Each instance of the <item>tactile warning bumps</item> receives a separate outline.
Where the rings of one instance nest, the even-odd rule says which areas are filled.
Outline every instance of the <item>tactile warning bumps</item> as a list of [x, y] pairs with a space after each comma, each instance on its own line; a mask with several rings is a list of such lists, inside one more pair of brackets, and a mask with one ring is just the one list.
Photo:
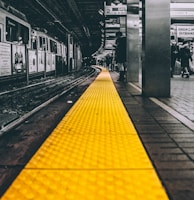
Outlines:
[[82, 168], [87, 169], [94, 168], [98, 168], [102, 169], [107, 168], [113, 169], [111, 168], [153, 168], [143, 148], [142, 147], [138, 137], [135, 135], [88, 135], [78, 134], [76, 135], [67, 135], [63, 138], [59, 135], [53, 136], [55, 135], [50, 136], [45, 143], [41, 148], [41, 151], [38, 151], [35, 156], [30, 162], [27, 166], [27, 168], [44, 168], [46, 165], [46, 168]]
[[8, 190], [2, 199], [35, 199], [90, 200], [107, 200], [111, 199], [118, 200], [138, 199], [161, 200], [168, 199], [166, 194], [143, 147], [141, 143], [134, 127], [119, 97], [108, 72], [104, 70], [86, 91], [58, 125], [36, 154], [34, 156]]
[[2, 199], [11, 200], [19, 199], [34, 200], [51, 200], [55, 199], [60, 200], [140, 200], [138, 199], [147, 200], [162, 200], [166, 199], [166, 197], [156, 175], [153, 170], [86, 170], [88, 171], [82, 170], [24, 170], [15, 182], [15, 183], [9, 190], [9, 195]]

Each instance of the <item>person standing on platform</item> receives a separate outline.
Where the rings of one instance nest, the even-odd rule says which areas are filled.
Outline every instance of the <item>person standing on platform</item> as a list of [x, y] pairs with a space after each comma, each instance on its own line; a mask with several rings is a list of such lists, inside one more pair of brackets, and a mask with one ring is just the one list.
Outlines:
[[118, 32], [116, 33], [115, 50], [115, 60], [118, 66], [118, 71], [119, 69], [120, 76], [118, 80], [119, 81], [124, 81], [124, 79], [126, 68], [125, 64], [126, 60], [126, 37], [123, 37], [122, 32]]
[[175, 67], [176, 60], [178, 57], [179, 50], [177, 45], [175, 41], [172, 41], [171, 44], [171, 78], [173, 78]]
[[190, 71], [189, 60], [193, 61], [192, 60], [191, 54], [188, 41], [184, 41], [179, 53], [179, 57], [181, 60], [182, 73], [182, 77], [184, 77], [185, 74], [188, 79], [189, 77], [189, 69]]
[[112, 58], [110, 54], [107, 54], [105, 58], [106, 64], [107, 69], [110, 70], [111, 70]]

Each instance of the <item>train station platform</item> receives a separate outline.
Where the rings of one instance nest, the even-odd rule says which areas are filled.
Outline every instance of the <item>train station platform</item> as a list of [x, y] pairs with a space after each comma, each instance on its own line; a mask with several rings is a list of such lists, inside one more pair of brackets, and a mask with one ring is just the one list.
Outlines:
[[113, 73], [112, 75], [116, 88], [119, 93], [127, 111], [150, 158], [161, 179], [161, 180], [168, 192], [169, 199], [174, 200], [192, 200], [194, 196], [194, 117], [193, 119], [194, 111], [194, 94], [193, 90], [194, 82], [194, 75], [191, 75], [189, 79], [183, 78], [179, 75], [174, 76], [171, 80], [171, 98], [145, 98], [141, 96], [141, 87], [136, 83], [129, 83], [127, 84], [116, 82], [118, 76]]
[[[96, 199], [105, 200], [133, 200], [141, 199], [148, 200], [164, 200], [169, 198], [153, 162], [150, 158], [145, 149], [137, 130], [146, 130], [148, 134], [142, 133], [145, 136], [153, 135], [152, 146], [155, 144], [159, 131], [154, 134], [156, 123], [152, 124], [152, 118], [144, 112], [139, 112], [143, 107], [136, 110], [139, 100], [143, 102], [134, 87], [130, 86], [114, 81], [117, 76], [116, 72], [111, 74], [107, 70], [103, 69], [94, 82], [89, 87], [64, 117], [15, 180], [2, 197], [2, 200], [23, 199], [37, 199], [86, 200], [92, 200]], [[128, 114], [129, 108], [131, 108], [131, 114], [136, 113], [136, 118], [131, 119], [139, 126], [135, 127]], [[119, 97], [116, 88], [121, 92]], [[146, 125], [142, 124], [146, 121]]]

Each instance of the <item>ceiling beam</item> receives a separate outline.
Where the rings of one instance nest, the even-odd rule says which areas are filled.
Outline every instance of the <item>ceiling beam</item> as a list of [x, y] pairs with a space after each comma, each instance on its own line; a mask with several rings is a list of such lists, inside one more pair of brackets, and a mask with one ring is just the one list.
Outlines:
[[[55, 16], [56, 15], [51, 12], [53, 11], [51, 11], [44, 5], [42, 5], [44, 4], [39, 1], [41, 0], [35, 0], [48, 14], [52, 17], [54, 21], [53, 22], [60, 25], [66, 32], [72, 34], [72, 30], [71, 32], [67, 27], [65, 27], [61, 21]], [[73, 34], [76, 39], [78, 38], [74, 32]]]
[[67, 2], [73, 13], [76, 18], [82, 27], [83, 30], [86, 36], [89, 40], [90, 42], [90, 38], [91, 36], [88, 28], [85, 24], [82, 16], [76, 3], [75, 0], [67, 0]]

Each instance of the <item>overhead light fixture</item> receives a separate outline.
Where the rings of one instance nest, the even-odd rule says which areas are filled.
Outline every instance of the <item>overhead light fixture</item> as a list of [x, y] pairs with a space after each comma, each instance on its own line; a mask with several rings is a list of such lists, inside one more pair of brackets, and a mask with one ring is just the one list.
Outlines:
[[57, 19], [55, 19], [54, 22], [57, 23], [62, 23]]
[[101, 9], [99, 9], [98, 12], [100, 15], [104, 15], [104, 11]]
[[99, 24], [102, 26], [104, 26], [104, 22], [100, 21]]
[[116, 4], [116, 5], [122, 3], [118, 0], [114, 0], [113, 3]]

